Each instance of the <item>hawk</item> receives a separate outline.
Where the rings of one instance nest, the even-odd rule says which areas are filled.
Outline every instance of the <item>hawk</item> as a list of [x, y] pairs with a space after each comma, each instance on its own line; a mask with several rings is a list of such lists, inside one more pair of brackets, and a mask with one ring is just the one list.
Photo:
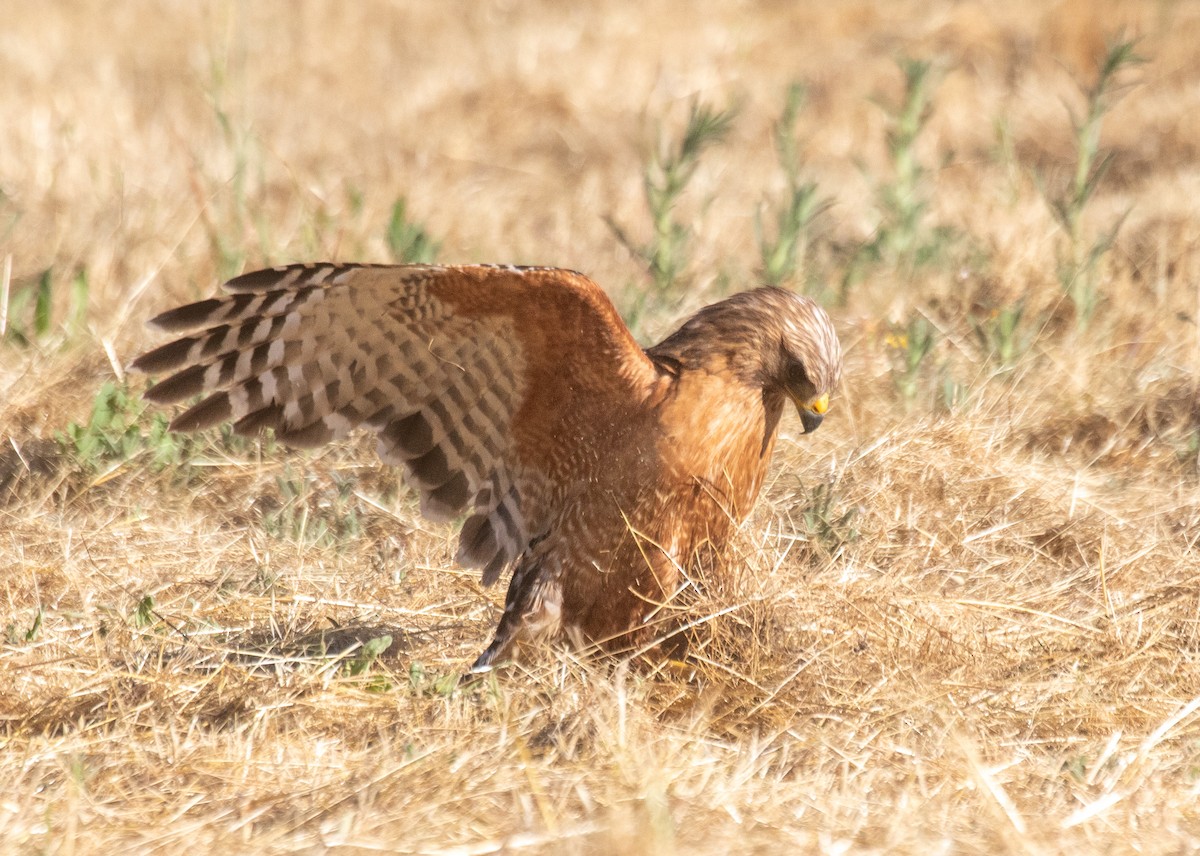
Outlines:
[[324, 263], [281, 267], [244, 274], [225, 284], [228, 294], [161, 313], [149, 323], [169, 333], [196, 331], [137, 357], [131, 369], [170, 376], [149, 388], [145, 397], [160, 404], [202, 398], [171, 421], [172, 431], [194, 431], [232, 420], [235, 432], [248, 436], [269, 427], [285, 445], [312, 448], [362, 427], [376, 434], [381, 461], [403, 467], [426, 517], [442, 522], [462, 518], [456, 562], [481, 571], [484, 586], [511, 572], [505, 607], [492, 642], [473, 665], [478, 672], [512, 656], [517, 644], [564, 638], [579, 646], [626, 651], [652, 637], [664, 605], [686, 585], [700, 555], [717, 556], [760, 494], [784, 405], [794, 403], [806, 434], [819, 427], [841, 375], [841, 346], [828, 314], [811, 300], [772, 286], [741, 293], [702, 309], [657, 346], [641, 349], [604, 292], [585, 275], [553, 267], [370, 265]]

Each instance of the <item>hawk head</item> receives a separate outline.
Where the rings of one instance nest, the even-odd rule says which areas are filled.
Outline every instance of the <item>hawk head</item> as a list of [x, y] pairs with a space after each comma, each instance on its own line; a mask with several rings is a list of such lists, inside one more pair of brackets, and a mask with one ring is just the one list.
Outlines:
[[741, 382], [762, 390], [764, 398], [778, 402], [789, 398], [797, 408], [806, 433], [816, 430], [828, 409], [830, 396], [841, 383], [842, 354], [837, 334], [827, 313], [814, 300], [777, 287], [764, 287], [732, 296], [702, 309], [663, 342], [648, 351], [653, 358], [669, 358], [686, 367], [705, 367], [712, 372], [731, 371]]
[[842, 355], [839, 341], [828, 313], [811, 299], [777, 289], [763, 289], [778, 305], [776, 317], [780, 326], [778, 358], [774, 361], [767, 357], [763, 362], [768, 374], [764, 379], [764, 390], [776, 386], [795, 404], [806, 434], [816, 430], [828, 409], [830, 396], [839, 386], [841, 378]]

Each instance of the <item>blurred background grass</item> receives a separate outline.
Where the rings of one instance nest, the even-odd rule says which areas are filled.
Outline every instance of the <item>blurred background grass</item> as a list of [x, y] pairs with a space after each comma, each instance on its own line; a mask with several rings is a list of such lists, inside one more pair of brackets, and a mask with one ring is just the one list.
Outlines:
[[[417, 852], [704, 852], [791, 847], [814, 852], [1185, 852], [1199, 846], [1197, 708], [1200, 374], [1200, 6], [1190, 2], [663, 3], [9, 3], [0, 32], [0, 548], [1, 849], [36, 851], [384, 849]], [[832, 311], [847, 348], [846, 385], [821, 433], [801, 440], [786, 421], [772, 481], [740, 544], [737, 581], [696, 606], [711, 634], [690, 674], [640, 675], [553, 658], [484, 687], [457, 691], [454, 679], [487, 639], [500, 597], [451, 565], [453, 531], [421, 522], [395, 473], [374, 468], [369, 444], [351, 442], [312, 456], [220, 434], [172, 439], [122, 367], [151, 342], [142, 322], [168, 305], [210, 295], [221, 279], [261, 265], [316, 260], [436, 260], [572, 266], [603, 284], [646, 344], [711, 299], [770, 280], [815, 295]]]

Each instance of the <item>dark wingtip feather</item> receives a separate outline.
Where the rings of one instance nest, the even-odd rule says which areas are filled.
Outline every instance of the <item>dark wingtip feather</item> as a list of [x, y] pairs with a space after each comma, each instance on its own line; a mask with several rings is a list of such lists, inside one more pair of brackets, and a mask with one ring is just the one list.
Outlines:
[[421, 505], [422, 514], [436, 521], [450, 521], [465, 508], [470, 497], [470, 486], [465, 474], [460, 471], [452, 474], [447, 482], [423, 495]]
[[420, 458], [432, 449], [435, 442], [433, 432], [429, 422], [422, 412], [418, 411], [399, 419], [395, 419], [388, 423], [381, 432], [382, 439], [389, 443], [406, 459]]
[[452, 473], [445, 451], [440, 447], [435, 445], [430, 450], [420, 457], [407, 461], [410, 475], [414, 482], [422, 488], [428, 490], [435, 489], [445, 484], [451, 477]]
[[464, 523], [460, 532], [456, 561], [465, 567], [483, 567], [496, 553], [498, 546], [494, 530], [486, 514], [478, 513], [469, 517]]
[[284, 266], [264, 269], [243, 274], [230, 280], [224, 284], [223, 289], [233, 293], [240, 293], [265, 291], [277, 286], [284, 275], [297, 266]]
[[148, 325], [167, 332], [186, 330], [202, 325], [211, 315], [214, 311], [222, 306], [222, 300], [211, 298], [205, 300], [188, 304], [162, 313], [149, 320]]
[[246, 415], [233, 424], [233, 431], [240, 436], [251, 436], [266, 428], [279, 429], [282, 423], [283, 407], [277, 403], [265, 406]]
[[503, 551], [498, 551], [495, 555], [483, 570], [481, 576], [481, 582], [484, 587], [489, 587], [495, 584], [499, 579], [502, 572], [508, 563], [508, 558]]
[[207, 367], [203, 365], [194, 365], [172, 376], [148, 389], [144, 394], [145, 399], [160, 404], [172, 403], [198, 394], [204, 391], [203, 379]]
[[202, 430], [224, 422], [232, 416], [232, 408], [228, 392], [222, 391], [207, 398], [190, 408], [172, 420], [169, 427], [173, 431], [186, 432]]
[[198, 339], [194, 337], [187, 337], [163, 345], [139, 356], [129, 366], [130, 371], [151, 374], [159, 373], [173, 369], [183, 362], [192, 346]]
[[262, 292], [291, 289], [308, 286], [319, 286], [327, 282], [329, 278], [345, 271], [367, 267], [379, 267], [379, 265], [329, 262], [325, 261], [284, 265], [245, 273], [225, 283], [223, 287], [226, 291], [237, 294]]

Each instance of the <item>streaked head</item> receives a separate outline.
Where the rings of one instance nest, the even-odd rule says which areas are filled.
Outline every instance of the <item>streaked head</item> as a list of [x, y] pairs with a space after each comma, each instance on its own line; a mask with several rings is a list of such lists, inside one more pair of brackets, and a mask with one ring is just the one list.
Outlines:
[[823, 308], [809, 298], [773, 289], [779, 299], [779, 314], [781, 327], [779, 368], [777, 376], [781, 382], [783, 391], [796, 407], [806, 433], [814, 431], [821, 423], [830, 405], [830, 397], [841, 383], [842, 354], [839, 340], [830, 318]]
[[777, 287], [765, 287], [735, 295], [701, 310], [666, 340], [648, 351], [653, 356], [675, 358], [690, 366], [713, 365], [729, 368], [746, 383], [761, 387], [765, 396], [789, 398], [796, 406], [806, 433], [817, 429], [830, 406], [830, 397], [840, 385], [842, 366], [841, 346], [829, 315], [814, 300]]

